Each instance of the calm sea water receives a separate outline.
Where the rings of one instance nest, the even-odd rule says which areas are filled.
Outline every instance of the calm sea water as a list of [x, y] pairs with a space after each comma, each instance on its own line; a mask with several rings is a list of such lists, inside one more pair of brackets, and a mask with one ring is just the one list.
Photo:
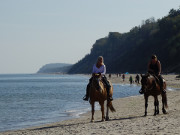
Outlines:
[[[68, 75], [53, 75], [31, 74], [22, 74], [14, 75], [0, 75], [0, 131], [19, 129], [54, 122], [65, 120], [77, 117], [81, 114], [86, 112], [90, 110], [90, 106], [88, 102], [83, 101], [82, 98], [85, 94], [86, 86], [89, 80], [88, 76]], [[113, 99], [131, 96], [139, 95], [138, 90], [139, 92], [140, 86], [132, 85], [121, 85], [113, 84], [114, 92]], [[98, 110], [98, 103], [96, 108]]]

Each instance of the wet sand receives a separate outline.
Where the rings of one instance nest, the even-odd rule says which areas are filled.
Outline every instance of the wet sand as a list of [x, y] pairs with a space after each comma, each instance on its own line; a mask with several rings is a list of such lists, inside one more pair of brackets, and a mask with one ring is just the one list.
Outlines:
[[[0, 135], [59, 135], [90, 135], [117, 135], [122, 134], [120, 135], [139, 134], [137, 135], [148, 134], [158, 135], [165, 134], [171, 135], [174, 134], [180, 134], [180, 91], [167, 91], [168, 104], [169, 108], [167, 110], [168, 114], [163, 114], [161, 110], [162, 105], [161, 102], [161, 98], [159, 95], [160, 107], [160, 114], [156, 116], [153, 116], [154, 110], [154, 104], [152, 96], [149, 98], [149, 102], [148, 111], [147, 117], [144, 117], [144, 96], [137, 96], [117, 99], [112, 102], [116, 110], [115, 114], [110, 112], [109, 117], [110, 115], [110, 120], [108, 121], [101, 122], [101, 113], [99, 110], [95, 112], [95, 122], [93, 123], [90, 122], [91, 114], [90, 112], [83, 114], [80, 118], [68, 120], [56, 123], [49, 124], [37, 127], [33, 127], [31, 128], [13, 131], [1, 132]], [[162, 75], [166, 80], [169, 87], [180, 88], [180, 81], [175, 78], [178, 75]], [[124, 82], [121, 78], [113, 74], [110, 80], [114, 83], [125, 83], [125, 84], [129, 83], [129, 76], [131, 75], [126, 75], [126, 78]], [[132, 75], [134, 80], [135, 76], [136, 75]]]

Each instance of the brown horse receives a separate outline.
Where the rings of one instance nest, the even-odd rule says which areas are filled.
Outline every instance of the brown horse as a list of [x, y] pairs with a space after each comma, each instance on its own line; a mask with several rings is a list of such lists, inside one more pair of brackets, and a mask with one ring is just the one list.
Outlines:
[[[94, 111], [95, 113], [94, 106], [95, 102], [98, 101], [101, 107], [102, 117], [102, 121], [104, 121], [105, 120], [104, 109], [104, 101], [107, 100], [107, 93], [105, 85], [104, 85], [102, 80], [102, 76], [98, 74], [95, 74], [92, 78], [92, 83], [90, 85], [90, 102], [92, 109], [92, 117], [91, 122], [95, 121], [94, 120]], [[107, 107], [106, 116], [106, 120], [110, 120], [109, 119], [109, 107], [112, 112], [115, 112], [115, 110], [113, 106], [111, 101], [107, 101]], [[112, 97], [113, 93], [113, 88], [111, 83], [109, 82], [111, 86], [110, 89], [110, 94]]]
[[[153, 96], [154, 98], [154, 104], [155, 108], [154, 113], [154, 117], [157, 114], [159, 114], [159, 106], [158, 95], [161, 95], [162, 97], [162, 111], [165, 115], [166, 113], [165, 107], [166, 108], [168, 107], [167, 102], [167, 98], [166, 93], [163, 93], [158, 82], [157, 83], [157, 78], [155, 76], [148, 74], [145, 75], [141, 75], [142, 78], [141, 81], [142, 88], [140, 88], [144, 91], [145, 105], [145, 115], [143, 116], [147, 116], [148, 99], [149, 96]], [[163, 84], [163, 88], [166, 89], [166, 83], [164, 79]]]

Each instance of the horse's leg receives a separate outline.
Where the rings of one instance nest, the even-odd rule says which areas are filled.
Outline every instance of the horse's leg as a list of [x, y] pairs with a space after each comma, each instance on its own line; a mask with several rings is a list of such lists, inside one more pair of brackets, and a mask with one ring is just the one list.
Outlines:
[[104, 112], [104, 101], [100, 102], [99, 103], [101, 107], [102, 117], [102, 121], [106, 120], [105, 119]]
[[148, 96], [147, 95], [143, 96], [145, 97], [145, 112], [144, 116], [147, 116], [147, 112], [148, 102]]
[[158, 106], [157, 108], [158, 104], [157, 96], [154, 96], [154, 105], [155, 109], [154, 112], [154, 116], [156, 116], [157, 112], [158, 108], [157, 110]]
[[157, 106], [156, 114], [159, 114], [159, 101], [157, 96], [157, 104], [156, 108]]
[[92, 111], [92, 115], [91, 122], [94, 122], [94, 103], [96, 102], [92, 101], [94, 102], [91, 102]]
[[167, 114], [166, 109], [165, 111], [165, 107], [166, 97], [165, 96], [167, 95], [163, 94], [162, 95], [162, 110], [163, 114]]
[[109, 119], [109, 111], [108, 102], [107, 100], [107, 104], [106, 108], [107, 106], [106, 115], [106, 121], [110, 120]]

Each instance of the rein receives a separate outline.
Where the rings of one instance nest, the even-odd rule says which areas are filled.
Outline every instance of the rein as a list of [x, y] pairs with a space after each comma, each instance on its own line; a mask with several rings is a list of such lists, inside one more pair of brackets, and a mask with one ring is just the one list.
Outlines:
[[149, 91], [153, 89], [154, 87], [154, 85], [150, 88], [146, 90]]

